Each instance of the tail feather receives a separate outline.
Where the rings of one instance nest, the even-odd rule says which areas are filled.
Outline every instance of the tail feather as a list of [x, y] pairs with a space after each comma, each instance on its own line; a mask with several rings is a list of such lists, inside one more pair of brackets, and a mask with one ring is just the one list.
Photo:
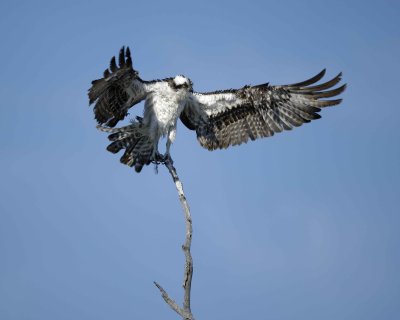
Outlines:
[[129, 125], [121, 128], [115, 128], [111, 129], [106, 127], [98, 126], [99, 130], [111, 133], [108, 138], [112, 143], [108, 145], [107, 150], [115, 154], [119, 152], [120, 150], [125, 149], [124, 153], [120, 159], [120, 162], [134, 168], [136, 172], [140, 172], [145, 165], [149, 165], [154, 159], [152, 159], [154, 152], [154, 142], [151, 138], [146, 127], [145, 127], [139, 122], [136, 121]]

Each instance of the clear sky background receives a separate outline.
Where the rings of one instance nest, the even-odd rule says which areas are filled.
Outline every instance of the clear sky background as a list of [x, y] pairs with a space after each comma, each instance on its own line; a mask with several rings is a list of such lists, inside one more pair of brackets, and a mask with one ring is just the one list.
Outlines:
[[[327, 67], [327, 79], [342, 71], [348, 86], [342, 105], [323, 110], [322, 119], [292, 131], [223, 151], [210, 152], [200, 147], [193, 132], [180, 125], [172, 153], [192, 210], [194, 229], [192, 253], [195, 265], [192, 295], [192, 307], [196, 319], [364, 319], [400, 319], [400, 216], [399, 204], [400, 188], [399, 80], [400, 66], [400, 1], [135, 1], [2, 1], [0, 5], [1, 62], [0, 85], [0, 320], [178, 319], [165, 303], [152, 283], [156, 279], [177, 301], [182, 302], [184, 219], [174, 186], [165, 168], [160, 167], [158, 176], [150, 165], [139, 175], [119, 162], [119, 157], [106, 152], [106, 134], [97, 131], [86, 93], [91, 81], [101, 76], [111, 57], [125, 44], [132, 48], [134, 65], [145, 80], [183, 74], [191, 78], [197, 91], [206, 91], [267, 82], [282, 84], [304, 80]], [[143, 108], [140, 104], [130, 113], [140, 115]]]

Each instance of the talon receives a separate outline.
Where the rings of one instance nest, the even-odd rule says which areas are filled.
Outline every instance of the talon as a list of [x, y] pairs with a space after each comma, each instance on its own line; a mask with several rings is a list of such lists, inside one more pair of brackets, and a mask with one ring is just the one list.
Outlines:
[[164, 156], [161, 154], [157, 152], [155, 156], [155, 160], [161, 163], [163, 163], [165, 160]]
[[154, 156], [152, 158], [151, 162], [157, 165], [159, 164], [163, 164], [165, 161], [165, 159], [163, 155], [158, 152], [155, 152]]
[[163, 155], [158, 152], [155, 152], [154, 156], [152, 158], [151, 162], [156, 165], [163, 164], [167, 164], [165, 163], [170, 162], [172, 165], [173, 163], [173, 161], [169, 153], [166, 153]]
[[172, 165], [173, 163], [173, 161], [169, 153], [166, 153], [165, 157], [166, 161], [169, 161]]

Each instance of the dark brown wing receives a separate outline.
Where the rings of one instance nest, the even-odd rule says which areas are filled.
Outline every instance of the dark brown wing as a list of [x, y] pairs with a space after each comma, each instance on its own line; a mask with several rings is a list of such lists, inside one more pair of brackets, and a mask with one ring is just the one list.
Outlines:
[[301, 82], [288, 85], [272, 86], [265, 84], [254, 86], [246, 86], [237, 90], [229, 90], [206, 93], [194, 93], [184, 110], [181, 118], [190, 129], [195, 128], [199, 142], [204, 147], [210, 150], [225, 148], [259, 138], [271, 136], [278, 132], [300, 126], [313, 120], [321, 118], [319, 113], [323, 107], [338, 105], [342, 99], [326, 100], [320, 100], [324, 98], [329, 98], [337, 96], [345, 90], [346, 85], [327, 91], [341, 80], [341, 73], [331, 80], [322, 84], [311, 86], [320, 80], [325, 75], [325, 69], [311, 79]]
[[113, 127], [127, 115], [127, 110], [145, 98], [147, 94], [146, 85], [138, 76], [138, 72], [133, 69], [131, 56], [129, 48], [122, 47], [120, 51], [117, 65], [115, 56], [111, 59], [109, 68], [105, 70], [103, 78], [92, 81], [92, 87], [88, 90], [89, 104], [95, 103], [94, 110], [95, 118], [99, 124], [105, 124], [108, 126]]

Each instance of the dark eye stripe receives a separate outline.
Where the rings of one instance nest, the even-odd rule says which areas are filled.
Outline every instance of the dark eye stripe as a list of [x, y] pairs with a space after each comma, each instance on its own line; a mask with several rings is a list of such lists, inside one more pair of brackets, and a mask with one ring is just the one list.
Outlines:
[[176, 90], [177, 89], [184, 88], [188, 88], [189, 87], [187, 83], [186, 83], [179, 85], [175, 85]]
[[173, 80], [174, 79], [169, 79], [168, 82], [169, 86], [175, 90], [178, 90], [184, 88], [188, 89], [189, 88], [192, 86], [192, 83], [188, 84], [190, 83], [186, 82], [182, 84], [177, 85]]

